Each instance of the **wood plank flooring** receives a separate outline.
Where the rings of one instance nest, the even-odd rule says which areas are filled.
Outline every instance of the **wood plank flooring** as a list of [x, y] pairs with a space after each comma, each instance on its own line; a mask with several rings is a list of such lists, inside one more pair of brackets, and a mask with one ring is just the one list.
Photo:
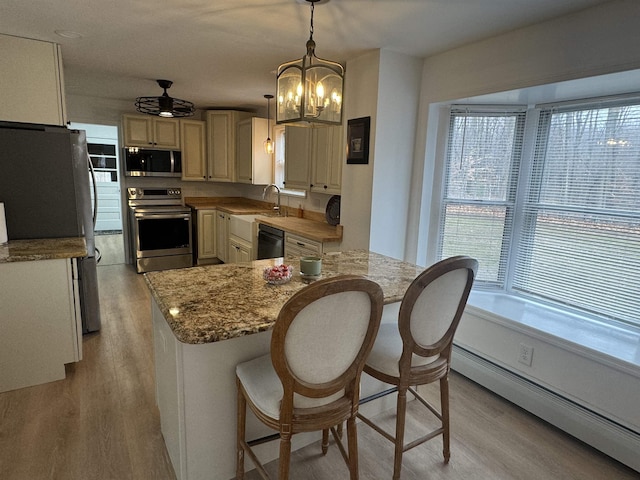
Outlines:
[[[0, 480], [174, 480], [175, 476], [164, 447], [154, 395], [153, 358], [149, 296], [143, 277], [125, 264], [98, 267], [103, 328], [101, 332], [83, 336], [84, 360], [68, 367], [66, 380], [0, 394]], [[559, 431], [457, 374], [451, 374], [452, 456], [450, 464], [442, 464], [441, 440], [437, 439], [406, 453], [403, 464], [403, 480], [432, 479], [528, 479], [639, 479], [640, 475]], [[348, 472], [334, 444], [326, 456], [321, 456], [319, 442], [294, 453], [290, 478], [298, 480], [334, 480], [348, 477]], [[360, 479], [391, 479], [392, 446], [362, 423], [359, 427]], [[422, 420], [416, 402], [410, 402], [409, 436]], [[271, 462], [266, 468], [275, 479], [278, 462]], [[259, 478], [253, 470], [246, 475], [247, 480]], [[382, 415], [381, 421], [391, 421], [391, 415]]]

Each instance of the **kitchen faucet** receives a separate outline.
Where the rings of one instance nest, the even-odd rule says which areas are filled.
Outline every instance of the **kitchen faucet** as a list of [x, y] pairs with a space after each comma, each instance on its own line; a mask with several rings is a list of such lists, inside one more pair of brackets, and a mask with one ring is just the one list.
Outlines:
[[281, 215], [280, 204], [280, 190], [278, 186], [274, 184], [270, 184], [265, 187], [263, 191], [262, 198], [264, 200], [266, 195], [268, 191], [271, 187], [275, 188], [275, 189], [277, 193], [277, 205], [273, 207], [273, 209], [276, 213], [277, 215]]

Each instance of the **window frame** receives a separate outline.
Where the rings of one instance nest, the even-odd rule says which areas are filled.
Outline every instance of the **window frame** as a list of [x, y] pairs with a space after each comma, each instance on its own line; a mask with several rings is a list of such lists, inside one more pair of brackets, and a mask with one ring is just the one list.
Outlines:
[[[552, 127], [552, 115], [558, 111], [593, 110], [619, 105], [640, 105], [637, 94], [622, 97], [591, 98], [575, 102], [564, 102], [559, 110], [557, 105], [537, 105], [526, 108], [519, 164], [515, 172], [518, 177], [515, 186], [513, 216], [510, 234], [506, 248], [504, 237], [501, 255], [507, 256], [502, 282], [475, 281], [474, 289], [501, 293], [531, 301], [594, 320], [629, 325], [636, 327], [640, 326], [640, 320], [610, 317], [604, 309], [596, 312], [577, 306], [565, 304], [560, 300], [547, 298], [521, 291], [514, 286], [517, 264], [521, 259], [522, 239], [531, 215], [525, 215], [524, 210], [535, 186], [539, 196], [541, 183], [534, 179], [539, 164], [540, 150], [546, 151], [549, 139], [549, 129], [544, 144], [540, 144], [538, 130], [546, 115], [548, 129]], [[441, 118], [441, 128], [437, 142], [445, 147], [437, 147], [441, 161], [435, 170], [433, 198], [436, 215], [432, 225], [435, 232], [429, 245], [428, 258], [441, 259], [444, 221], [443, 217], [446, 205], [452, 203], [445, 198], [447, 194], [447, 179], [449, 164], [450, 133], [453, 125], [453, 116], [464, 111], [479, 114], [501, 112], [506, 114], [515, 112], [520, 106], [489, 106], [473, 105], [449, 105], [445, 112], [446, 118]], [[542, 166], [546, 161], [546, 152], [542, 157]]]

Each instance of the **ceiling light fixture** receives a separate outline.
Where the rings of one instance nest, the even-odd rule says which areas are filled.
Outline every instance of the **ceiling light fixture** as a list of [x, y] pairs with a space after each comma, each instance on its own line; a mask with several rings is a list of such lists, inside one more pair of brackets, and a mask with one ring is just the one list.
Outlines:
[[137, 98], [135, 104], [137, 111], [146, 114], [164, 117], [185, 117], [192, 116], [195, 111], [194, 104], [188, 101], [170, 97], [167, 93], [167, 89], [170, 88], [173, 82], [168, 80], [157, 80], [158, 85], [165, 90], [162, 96], [140, 97]]
[[270, 124], [270, 101], [274, 96], [270, 94], [265, 94], [263, 98], [266, 98], [268, 103], [267, 118], [268, 121], [267, 126], [268, 134], [267, 138], [264, 143], [264, 148], [266, 153], [270, 155], [274, 153], [275, 148], [274, 145], [274, 141], [270, 138], [271, 133]]
[[338, 125], [342, 123], [342, 107], [344, 79], [344, 67], [339, 63], [318, 58], [315, 54], [316, 43], [313, 39], [314, 27], [314, 4], [320, 1], [327, 3], [323, 0], [304, 0], [310, 4], [311, 13], [310, 30], [310, 37], [306, 44], [306, 55], [300, 59], [287, 62], [279, 66], [277, 72], [277, 103], [276, 124], [303, 122], [332, 125]]

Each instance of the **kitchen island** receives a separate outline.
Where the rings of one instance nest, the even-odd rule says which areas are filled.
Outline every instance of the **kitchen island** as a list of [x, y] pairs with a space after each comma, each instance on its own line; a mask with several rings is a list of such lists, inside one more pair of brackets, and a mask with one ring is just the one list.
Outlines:
[[65, 378], [65, 364], [79, 361], [82, 357], [82, 330], [79, 300], [77, 265], [76, 259], [88, 255], [84, 237], [66, 238], [12, 240], [0, 247], [0, 332], [0, 392], [32, 386]]
[[[152, 294], [157, 403], [160, 411], [162, 431], [178, 480], [231, 479], [235, 473], [236, 392], [235, 365], [269, 352], [271, 330], [281, 308], [292, 295], [306, 285], [298, 275], [298, 258], [281, 258], [243, 263], [208, 266], [146, 273], [145, 278]], [[323, 256], [322, 278], [348, 274], [362, 275], [378, 283], [383, 290], [385, 303], [384, 321], [395, 321], [400, 300], [411, 282], [424, 268], [364, 250], [329, 253]], [[263, 268], [281, 263], [292, 264], [296, 272], [289, 283], [277, 286], [267, 284], [262, 277]], [[273, 433], [249, 415], [247, 423], [247, 436], [251, 438]], [[257, 452], [262, 461], [268, 461], [277, 458], [278, 441], [260, 446]], [[294, 449], [319, 439], [319, 433], [294, 435]], [[384, 388], [376, 381], [363, 377], [362, 395]], [[378, 409], [390, 407], [382, 401]]]

